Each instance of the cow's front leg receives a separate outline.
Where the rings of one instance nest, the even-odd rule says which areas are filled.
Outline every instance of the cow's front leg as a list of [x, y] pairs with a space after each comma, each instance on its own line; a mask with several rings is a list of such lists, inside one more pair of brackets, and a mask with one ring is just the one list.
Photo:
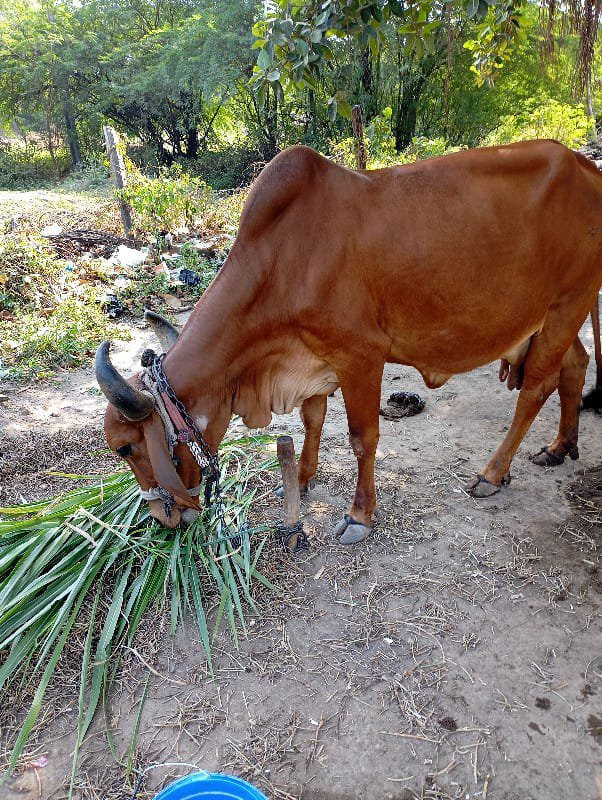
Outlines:
[[375, 455], [379, 437], [379, 420], [380, 392], [382, 377], [382, 364], [377, 374], [373, 367], [368, 381], [365, 374], [358, 371], [354, 376], [340, 382], [347, 413], [350, 443], [358, 462], [358, 475], [354, 501], [349, 513], [335, 526], [334, 533], [342, 544], [353, 544], [366, 538], [371, 533], [372, 516], [376, 503], [374, 472]]
[[[306, 494], [317, 471], [320, 438], [327, 408], [327, 397], [323, 395], [314, 395], [303, 402], [300, 411], [300, 415], [304, 426], [305, 436], [301, 455], [298, 465], [298, 472], [299, 486], [301, 495]], [[281, 484], [274, 492], [280, 497], [284, 497], [284, 488]]]
[[298, 467], [299, 484], [301, 493], [306, 493], [310, 487], [310, 483], [317, 473], [318, 459], [320, 440], [327, 407], [327, 395], [316, 395], [304, 400], [300, 412], [305, 431], [305, 437], [302, 451]]

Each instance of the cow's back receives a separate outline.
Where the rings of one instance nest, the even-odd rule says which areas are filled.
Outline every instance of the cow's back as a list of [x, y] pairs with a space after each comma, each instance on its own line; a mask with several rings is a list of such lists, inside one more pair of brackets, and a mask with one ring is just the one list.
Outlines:
[[[350, 346], [367, 346], [378, 337], [390, 339], [390, 360], [460, 372], [498, 357], [501, 347], [514, 346], [541, 328], [549, 308], [575, 289], [590, 295], [600, 284], [602, 229], [597, 221], [602, 210], [602, 180], [593, 167], [556, 141], [540, 141], [460, 152], [410, 165], [358, 172], [339, 167], [306, 147], [294, 147], [278, 155], [256, 180], [242, 215], [236, 249], [244, 251], [261, 274], [266, 296], [282, 316], [330, 343], [344, 340]], [[475, 348], [465, 348], [467, 338], [479, 343]]]

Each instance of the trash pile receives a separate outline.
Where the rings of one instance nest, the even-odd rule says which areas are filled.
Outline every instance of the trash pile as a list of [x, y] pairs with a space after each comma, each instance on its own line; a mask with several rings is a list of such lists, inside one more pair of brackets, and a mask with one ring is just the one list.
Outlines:
[[139, 246], [135, 240], [127, 240], [102, 231], [82, 230], [64, 230], [60, 225], [47, 225], [40, 234], [52, 243], [58, 255], [66, 261], [61, 292], [68, 288], [76, 294], [86, 286], [94, 285], [104, 289], [101, 305], [110, 319], [115, 319], [126, 313], [137, 313], [143, 308], [181, 310], [188, 310], [209, 283], [225, 259], [231, 239], [220, 234], [208, 239], [191, 238], [187, 229], [161, 236], [150, 246]]

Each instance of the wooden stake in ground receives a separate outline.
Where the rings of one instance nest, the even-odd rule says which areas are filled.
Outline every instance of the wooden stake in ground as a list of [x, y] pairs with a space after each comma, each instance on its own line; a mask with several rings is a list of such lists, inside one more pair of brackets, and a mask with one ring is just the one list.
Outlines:
[[[124, 190], [126, 183], [126, 173], [122, 155], [118, 148], [119, 138], [115, 130], [109, 126], [103, 126], [106, 149], [109, 159], [114, 186], [119, 191]], [[129, 205], [124, 200], [120, 198], [120, 209], [124, 231], [126, 238], [130, 238], [130, 232], [132, 225], [131, 210]]]
[[282, 475], [284, 516], [284, 520], [280, 530], [284, 545], [292, 551], [307, 547], [307, 542], [302, 523], [300, 521], [300, 495], [297, 466], [293, 438], [287, 435], [278, 437], [277, 442], [277, 454]]
[[355, 105], [352, 110], [352, 127], [354, 139], [354, 145], [356, 160], [356, 169], [366, 169], [367, 163], [367, 158], [364, 137], [361, 106]]

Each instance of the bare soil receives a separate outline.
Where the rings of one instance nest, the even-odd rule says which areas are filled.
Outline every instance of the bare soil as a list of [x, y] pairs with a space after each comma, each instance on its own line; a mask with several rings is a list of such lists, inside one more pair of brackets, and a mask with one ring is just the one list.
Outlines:
[[[472, 500], [462, 486], [482, 468], [509, 426], [517, 396], [497, 382], [497, 365], [489, 365], [429, 393], [414, 370], [388, 366], [382, 386], [383, 405], [392, 391], [416, 391], [427, 400], [423, 414], [391, 421], [382, 419], [376, 473], [379, 498], [378, 523], [371, 539], [347, 549], [334, 541], [330, 530], [351, 502], [356, 467], [347, 440], [344, 408], [340, 393], [329, 402], [317, 486], [303, 503], [304, 523], [311, 540], [311, 551], [298, 557], [280, 551], [274, 542], [262, 555], [262, 570], [282, 589], [280, 594], [257, 591], [259, 613], [249, 615], [249, 629], [238, 650], [225, 631], [215, 642], [215, 680], [210, 677], [195, 630], [190, 625], [171, 640], [165, 619], [148, 619], [144, 649], [126, 656], [127, 670], [107, 712], [119, 758], [125, 762], [144, 681], [152, 668], [137, 744], [135, 767], [181, 762], [245, 776], [275, 800], [448, 800], [600, 800], [602, 796], [602, 567], [599, 560], [602, 543], [602, 416], [583, 414], [579, 460], [550, 470], [533, 466], [527, 457], [553, 439], [560, 415], [557, 395], [551, 398], [535, 422], [512, 465], [512, 484], [488, 500]], [[95, 391], [91, 370], [82, 370], [50, 383], [7, 393], [10, 399], [0, 406], [0, 503], [58, 491], [44, 470], [103, 472], [113, 462], [102, 452], [101, 417], [104, 401]], [[36, 735], [24, 769], [0, 790], [3, 800], [64, 799], [76, 727], [77, 671], [67, 671], [53, 698], [54, 717]], [[129, 798], [132, 782], [108, 752], [101, 719], [85, 745], [76, 793], [80, 800]], [[162, 766], [147, 773], [138, 797], [147, 798], [185, 768]], [[151, 333], [136, 328], [134, 341], [119, 345], [118, 366], [131, 368]], [[271, 431], [292, 431], [298, 446], [303, 438], [297, 414], [275, 419]], [[256, 517], [274, 520], [281, 511], [276, 497], [255, 510]], [[591, 329], [586, 325], [582, 338], [592, 352]]]

